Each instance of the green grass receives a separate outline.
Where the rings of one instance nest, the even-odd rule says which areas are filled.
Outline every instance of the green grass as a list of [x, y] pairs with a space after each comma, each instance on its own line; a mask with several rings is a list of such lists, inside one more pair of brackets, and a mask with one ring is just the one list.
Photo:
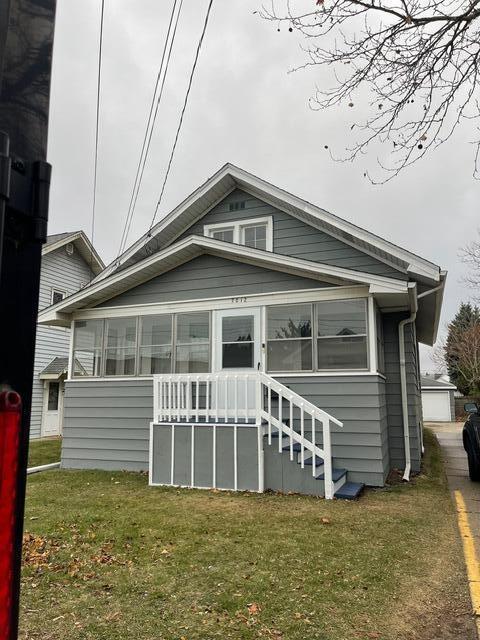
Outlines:
[[467, 589], [452, 504], [446, 488], [438, 447], [428, 433], [425, 473], [410, 485], [369, 492], [358, 502], [330, 501], [302, 496], [148, 488], [146, 475], [89, 471], [50, 471], [30, 477], [28, 491], [21, 633], [23, 639], [88, 640], [140, 640], [216, 638], [251, 639], [256, 638], [342, 640], [429, 640], [440, 637], [469, 639]]
[[28, 467], [33, 467], [60, 461], [61, 451], [61, 438], [44, 438], [30, 441], [29, 446]]

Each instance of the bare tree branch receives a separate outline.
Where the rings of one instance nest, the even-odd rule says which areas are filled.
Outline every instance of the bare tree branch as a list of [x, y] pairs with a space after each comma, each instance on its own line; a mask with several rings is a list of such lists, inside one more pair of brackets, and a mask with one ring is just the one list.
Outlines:
[[[370, 112], [365, 121], [351, 125], [353, 143], [338, 160], [352, 161], [360, 157], [373, 145], [380, 145], [382, 156], [378, 162], [381, 170], [379, 179], [368, 176], [374, 182], [386, 182], [450, 138], [462, 120], [479, 120], [480, 0], [314, 0], [293, 3], [284, 0], [259, 11], [262, 18], [280, 24], [285, 23], [305, 36], [304, 51], [308, 60], [296, 70], [319, 65], [332, 69], [333, 87], [318, 88], [310, 102], [311, 109], [327, 109], [341, 104], [353, 109], [359, 100], [368, 103]], [[480, 133], [474, 145], [474, 175], [480, 178]], [[312, 6], [311, 10], [304, 12], [292, 10], [292, 4]], [[277, 4], [284, 6], [282, 11], [277, 10]]]

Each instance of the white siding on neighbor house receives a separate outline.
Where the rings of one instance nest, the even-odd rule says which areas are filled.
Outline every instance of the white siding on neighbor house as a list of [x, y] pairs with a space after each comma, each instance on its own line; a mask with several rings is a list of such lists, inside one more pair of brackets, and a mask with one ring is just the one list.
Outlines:
[[[66, 253], [65, 246], [42, 256], [39, 298], [39, 310], [51, 305], [52, 289], [58, 289], [69, 295], [80, 289], [83, 284], [89, 282], [91, 278], [90, 268], [76, 250], [71, 256]], [[38, 326], [37, 330], [32, 398], [32, 407], [30, 429], [30, 438], [40, 438], [43, 406], [43, 381], [38, 378], [40, 372], [56, 357], [63, 357], [68, 356], [70, 337], [70, 329], [42, 326]]]

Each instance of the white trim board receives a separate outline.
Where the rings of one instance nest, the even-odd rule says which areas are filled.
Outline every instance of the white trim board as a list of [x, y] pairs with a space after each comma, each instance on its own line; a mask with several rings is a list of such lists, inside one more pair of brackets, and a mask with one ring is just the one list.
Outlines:
[[[227, 163], [157, 224], [150, 233], [144, 235], [128, 249], [124, 253], [118, 260], [111, 263], [100, 277], [104, 278], [143, 248], [152, 238], [162, 233], [166, 244], [171, 242], [212, 208], [213, 202], [217, 203], [235, 188], [239, 188], [312, 225], [324, 224], [323, 230], [329, 233], [338, 233], [338, 238], [348, 244], [352, 243], [360, 250], [373, 255], [379, 260], [400, 270], [404, 270], [435, 282], [440, 281], [440, 267], [423, 258], [347, 221], [342, 219], [231, 164]], [[355, 244], [355, 238], [361, 243]]]
[[237, 261], [337, 285], [354, 284], [365, 284], [371, 287], [371, 292], [406, 293], [409, 284], [405, 281], [309, 261], [224, 242], [201, 236], [192, 235], [165, 249], [105, 279], [94, 282], [89, 286], [41, 312], [38, 318], [39, 324], [56, 324], [68, 326], [69, 314], [85, 306], [95, 306], [136, 286], [205, 253]]
[[153, 315], [176, 312], [226, 310], [232, 308], [246, 308], [279, 304], [292, 303], [312, 302], [324, 300], [336, 300], [358, 298], [366, 298], [369, 294], [369, 289], [362, 285], [352, 286], [284, 291], [262, 294], [248, 294], [244, 296], [240, 296], [198, 299], [190, 301], [170, 301], [162, 303], [152, 303], [145, 305], [129, 305], [80, 310], [72, 314], [73, 319], [85, 319], [121, 317]]

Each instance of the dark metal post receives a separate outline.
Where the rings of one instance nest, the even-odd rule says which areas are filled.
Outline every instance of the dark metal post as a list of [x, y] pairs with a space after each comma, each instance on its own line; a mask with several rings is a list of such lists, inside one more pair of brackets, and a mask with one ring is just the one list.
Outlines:
[[[0, 167], [0, 207], [5, 207], [3, 233], [0, 239], [0, 385], [7, 385], [19, 393], [23, 403], [22, 426], [20, 435], [15, 532], [15, 560], [13, 580], [12, 639], [17, 637], [21, 553], [30, 417], [41, 255], [41, 248], [47, 233], [48, 199], [51, 169], [46, 161], [51, 67], [56, 0], [0, 0], [0, 140], [0, 166], [11, 165], [9, 193], [3, 194], [5, 183], [1, 181], [2, 171]], [[6, 149], [4, 140], [9, 140], [10, 150]]]

